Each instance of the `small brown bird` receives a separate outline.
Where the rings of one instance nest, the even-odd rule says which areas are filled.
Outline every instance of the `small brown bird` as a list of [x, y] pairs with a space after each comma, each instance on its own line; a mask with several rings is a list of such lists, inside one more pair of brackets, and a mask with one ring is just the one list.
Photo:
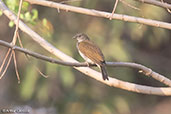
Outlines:
[[86, 34], [82, 33], [78, 33], [80, 34], [76, 34], [73, 38], [73, 39], [77, 39], [78, 43], [77, 41], [77, 48], [80, 54], [85, 60], [88, 63], [93, 63], [97, 65], [100, 69], [102, 73], [102, 76], [104, 80], [109, 80], [108, 77], [107, 70], [106, 72], [105, 66], [105, 62], [103, 54], [99, 47], [95, 45], [92, 41], [91, 42], [89, 38]]

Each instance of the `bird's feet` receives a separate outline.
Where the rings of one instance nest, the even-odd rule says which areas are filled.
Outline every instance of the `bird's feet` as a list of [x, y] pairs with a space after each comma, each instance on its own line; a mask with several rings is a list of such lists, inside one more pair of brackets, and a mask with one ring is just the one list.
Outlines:
[[91, 65], [87, 62], [84, 62], [86, 63], [89, 68], [90, 66]]

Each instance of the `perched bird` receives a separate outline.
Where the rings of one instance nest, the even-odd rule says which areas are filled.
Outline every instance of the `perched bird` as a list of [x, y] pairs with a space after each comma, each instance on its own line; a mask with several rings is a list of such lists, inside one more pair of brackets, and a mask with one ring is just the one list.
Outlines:
[[92, 63], [97, 65], [100, 69], [102, 73], [103, 80], [109, 80], [107, 72], [105, 68], [105, 62], [103, 54], [99, 47], [92, 42], [87, 35], [83, 33], [78, 33], [80, 34], [76, 34], [73, 38], [73, 39], [77, 39], [78, 43], [77, 41], [77, 48], [79, 52], [80, 55], [84, 58], [87, 63]]

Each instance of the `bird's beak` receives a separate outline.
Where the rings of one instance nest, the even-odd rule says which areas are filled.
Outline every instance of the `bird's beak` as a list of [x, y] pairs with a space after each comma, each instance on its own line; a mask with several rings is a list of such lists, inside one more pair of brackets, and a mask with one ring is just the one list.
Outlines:
[[72, 39], [76, 39], [78, 37], [76, 35], [72, 37]]

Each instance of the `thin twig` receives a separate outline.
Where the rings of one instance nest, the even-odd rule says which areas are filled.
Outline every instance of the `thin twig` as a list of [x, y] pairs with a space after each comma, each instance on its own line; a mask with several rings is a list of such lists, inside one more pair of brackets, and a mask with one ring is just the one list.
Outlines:
[[81, 0], [68, 0], [64, 1], [58, 2], [64, 4], [65, 3], [78, 2], [83, 1]]
[[[20, 15], [22, 6], [23, 0], [20, 0], [18, 13], [17, 16], [16, 26], [14, 34], [13, 39], [11, 43], [13, 45], [17, 44], [16, 43], [18, 34], [19, 24]], [[20, 79], [18, 71], [17, 66], [16, 58], [14, 50], [12, 50], [13, 57], [15, 69], [16, 75], [17, 75], [18, 83], [20, 83]]]
[[119, 0], [116, 0], [114, 6], [113, 5], [113, 10], [111, 15], [109, 19], [112, 20], [112, 18], [116, 9], [117, 5]]
[[13, 57], [15, 69], [16, 75], [18, 80], [18, 84], [20, 84], [20, 77], [18, 71], [16, 59], [15, 51], [13, 49], [12, 51]]
[[17, 40], [17, 34], [19, 26], [19, 22], [21, 10], [22, 6], [23, 0], [20, 0], [19, 8], [17, 16], [17, 21], [15, 30], [12, 42], [11, 41], [12, 45], [15, 45]]
[[[9, 59], [5, 68], [0, 77], [1, 80], [2, 78], [6, 72], [10, 62], [11, 62], [12, 54], [13, 53], [10, 53], [9, 58]], [[11, 49], [10, 50], [11, 52]]]
[[9, 48], [6, 55], [5, 56], [5, 57], [1, 65], [0, 70], [0, 74], [5, 64], [6, 60], [7, 59], [9, 54], [11, 50], [10, 48]]
[[35, 66], [36, 69], [38, 73], [42, 76], [46, 78], [50, 77], [46, 75], [40, 71], [40, 69]]
[[136, 7], [131, 4], [130, 4], [123, 0], [120, 0], [121, 2], [127, 6], [136, 10], [139, 10], [140, 12], [140, 9]]
[[22, 43], [21, 40], [19, 33], [17, 31], [17, 35], [20, 47], [24, 48]]
[[[171, 13], [171, 10], [168, 8], [166, 8], [169, 13]], [[162, 3], [165, 3], [163, 2], [165, 1], [161, 0]]]
[[139, 1], [140, 2], [149, 4], [161, 7], [171, 9], [171, 4], [165, 3], [159, 2], [161, 1], [153, 0], [136, 0], [134, 1]]

